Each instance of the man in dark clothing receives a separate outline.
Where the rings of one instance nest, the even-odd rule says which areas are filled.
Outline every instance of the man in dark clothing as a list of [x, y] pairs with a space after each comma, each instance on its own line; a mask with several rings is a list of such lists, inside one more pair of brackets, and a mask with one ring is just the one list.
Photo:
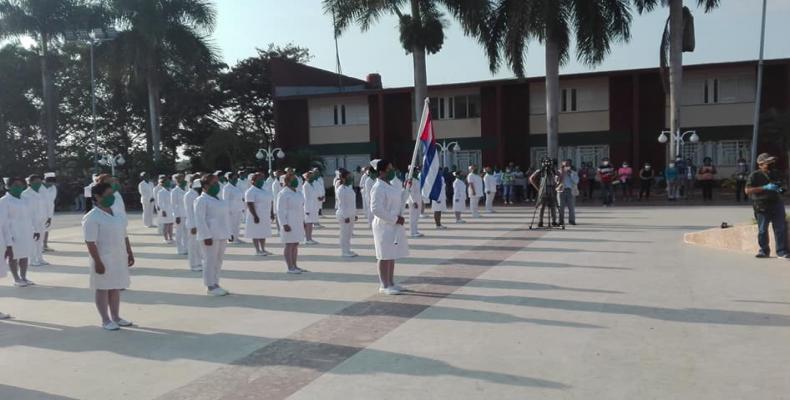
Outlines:
[[597, 175], [601, 184], [603, 204], [608, 207], [612, 205], [613, 201], [613, 183], [616, 177], [615, 171], [608, 158], [603, 158], [601, 164], [597, 170]]
[[752, 172], [747, 180], [745, 193], [752, 198], [754, 207], [755, 216], [758, 226], [758, 242], [760, 249], [756, 256], [758, 258], [767, 258], [770, 254], [770, 247], [768, 229], [769, 223], [773, 226], [776, 242], [776, 253], [779, 258], [790, 259], [787, 247], [786, 235], [785, 208], [781, 195], [785, 191], [781, 187], [781, 180], [777, 172], [774, 168], [775, 158], [766, 153], [759, 155], [757, 159], [758, 169]]

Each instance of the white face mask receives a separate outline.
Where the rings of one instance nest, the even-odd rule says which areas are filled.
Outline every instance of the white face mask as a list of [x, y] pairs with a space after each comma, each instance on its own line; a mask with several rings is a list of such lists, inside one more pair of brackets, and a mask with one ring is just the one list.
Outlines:
[[651, 170], [652, 167], [650, 166], [645, 166], [645, 170]]
[[675, 164], [674, 163], [670, 163], [669, 166], [670, 168], [674, 168], [675, 166]]
[[608, 166], [609, 164], [609, 162], [608, 161], [604, 161], [603, 164], [604, 166]]

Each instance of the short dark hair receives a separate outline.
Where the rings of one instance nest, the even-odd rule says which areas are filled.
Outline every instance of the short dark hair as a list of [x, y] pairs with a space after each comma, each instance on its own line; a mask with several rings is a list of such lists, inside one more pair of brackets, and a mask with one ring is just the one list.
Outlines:
[[36, 179], [41, 180], [43, 179], [41, 175], [35, 174], [33, 174], [27, 177], [28, 181], [31, 181]]
[[200, 179], [201, 182], [201, 186], [205, 188], [207, 186], [211, 183], [213, 177], [214, 178], [219, 178], [215, 175], [211, 174], [204, 174]]
[[109, 184], [105, 183], [98, 183], [91, 188], [91, 195], [94, 200], [95, 200], [97, 196], [102, 196], [107, 189], [111, 189], [113, 187]]
[[27, 183], [25, 179], [21, 177], [17, 176], [13, 176], [15, 177], [10, 177], [6, 186], [8, 187], [12, 186], [16, 181], [21, 182], [26, 185], [27, 185]]

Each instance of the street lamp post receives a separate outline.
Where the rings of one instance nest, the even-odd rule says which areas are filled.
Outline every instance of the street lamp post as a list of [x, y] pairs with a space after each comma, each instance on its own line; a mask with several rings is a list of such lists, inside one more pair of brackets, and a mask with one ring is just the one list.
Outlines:
[[105, 29], [98, 28], [87, 31], [67, 31], [65, 36], [67, 42], [71, 42], [88, 43], [90, 48], [90, 68], [91, 90], [91, 120], [93, 141], [94, 153], [94, 171], [98, 174], [99, 166], [99, 153], [96, 126], [96, 95], [95, 72], [95, 66], [94, 47], [98, 44], [102, 42], [114, 40], [119, 34], [113, 27]]
[[259, 149], [255, 156], [259, 160], [267, 159], [268, 163], [268, 172], [272, 170], [272, 164], [275, 157], [281, 159], [285, 157], [285, 153], [280, 147], [272, 149], [271, 145], [266, 149]]
[[442, 141], [442, 143], [437, 143], [437, 145], [442, 154], [443, 167], [447, 167], [448, 162], [447, 157], [448, 151], [459, 152], [461, 148], [460, 144], [456, 141], [448, 143], [446, 141]]
[[686, 136], [690, 134], [689, 140], [691, 143], [695, 143], [699, 142], [699, 137], [695, 130], [690, 130], [682, 133], [678, 131], [673, 135], [671, 131], [662, 131], [658, 139], [659, 143], [665, 144], [670, 141], [670, 135], [672, 138], [671, 144], [672, 142], [676, 146], [675, 151], [676, 156], [681, 156], [681, 147], [684, 143]]
[[101, 156], [97, 156], [96, 163], [99, 164], [111, 167], [111, 173], [114, 178], [115, 176], [115, 168], [121, 166], [125, 165], [125, 160], [123, 156], [119, 154], [114, 156], [109, 154], [106, 154]]

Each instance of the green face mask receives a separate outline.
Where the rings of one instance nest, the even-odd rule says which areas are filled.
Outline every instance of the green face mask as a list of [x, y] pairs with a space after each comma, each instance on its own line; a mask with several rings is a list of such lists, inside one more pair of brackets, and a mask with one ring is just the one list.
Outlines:
[[29, 186], [35, 191], [38, 192], [40, 189], [42, 185], [42, 183], [40, 182], [35, 182], [37, 183], [33, 183]]
[[264, 180], [260, 179], [256, 181], [255, 180], [254, 186], [260, 189], [261, 188], [262, 188], [265, 182]]
[[344, 181], [344, 185], [347, 186], [352, 186], [354, 180], [347, 177]]
[[396, 176], [396, 172], [394, 169], [389, 171], [388, 170], [387, 174], [385, 178], [388, 182], [393, 180]]
[[53, 186], [53, 183], [48, 183], [46, 182], [43, 184], [45, 188], [49, 188]]
[[103, 197], [99, 202], [100, 205], [105, 208], [110, 208], [114, 205], [115, 201], [115, 196], [111, 195], [110, 195]]
[[116, 192], [120, 191], [121, 188], [120, 184], [116, 183], [113, 183], [111, 186], [114, 192]]
[[238, 181], [239, 180], [235, 178], [230, 180], [229, 179], [229, 183], [235, 186], [237, 185]]
[[185, 190], [187, 186], [187, 182], [184, 180], [185, 181], [180, 181], [179, 183], [179, 187], [183, 190], [184, 188]]
[[221, 177], [220, 179], [219, 177], [219, 182], [223, 184], [226, 183], [227, 183], [227, 179], [223, 177]]
[[21, 195], [25, 188], [24, 186], [12, 186], [8, 188], [8, 193], [12, 195], [13, 197], [20, 198]]
[[207, 193], [212, 196], [215, 197], [219, 194], [220, 190], [220, 186], [219, 183], [214, 183], [207, 189]]
[[290, 182], [288, 186], [294, 189], [298, 188], [299, 182], [297, 178], [293, 178]]

